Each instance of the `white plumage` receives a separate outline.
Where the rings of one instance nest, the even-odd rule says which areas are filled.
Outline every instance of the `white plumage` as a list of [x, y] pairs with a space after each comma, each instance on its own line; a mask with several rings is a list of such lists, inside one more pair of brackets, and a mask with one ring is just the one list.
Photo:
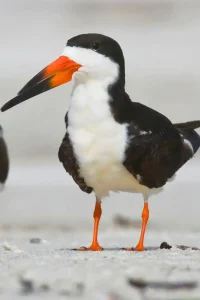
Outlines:
[[[149, 189], [141, 184], [128, 171], [123, 165], [124, 157], [128, 141], [126, 124], [120, 124], [115, 121], [110, 111], [109, 102], [108, 86], [116, 81], [118, 74], [118, 66], [108, 58], [104, 56], [87, 49], [66, 47], [65, 54], [73, 60], [85, 66], [74, 75], [75, 85], [72, 94], [71, 102], [68, 114], [68, 131], [77, 158], [79, 163], [81, 176], [85, 179], [87, 185], [93, 187], [97, 197], [101, 198], [108, 195], [110, 191], [125, 191], [132, 192], [147, 193]], [[100, 63], [103, 67], [99, 69], [95, 67], [95, 74], [93, 68]], [[88, 57], [90, 62], [93, 61], [92, 65], [87, 64]]]

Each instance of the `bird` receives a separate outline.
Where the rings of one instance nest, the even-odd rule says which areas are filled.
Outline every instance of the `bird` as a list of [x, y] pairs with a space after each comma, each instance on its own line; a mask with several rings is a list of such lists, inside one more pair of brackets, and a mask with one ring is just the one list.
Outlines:
[[92, 242], [89, 247], [82, 247], [75, 249], [82, 251], [99, 251], [103, 249], [98, 240], [99, 225], [102, 213], [102, 200], [113, 192], [121, 192], [138, 193], [142, 195], [144, 202], [140, 237], [136, 247], [123, 248], [128, 251], [142, 251], [146, 250], [144, 243], [146, 229], [149, 218], [149, 197], [162, 191], [166, 183], [172, 179], [176, 173], [197, 151], [200, 145], [200, 137], [195, 130], [200, 126], [200, 120], [174, 124], [165, 116], [159, 112], [139, 102], [133, 101], [125, 91], [125, 61], [122, 49], [118, 42], [110, 37], [96, 33], [79, 34], [68, 40], [61, 55], [31, 79], [18, 93], [15, 97], [2, 106], [1, 111], [3, 112], [28, 99], [72, 80], [74, 81], [69, 108], [65, 116], [66, 132], [58, 151], [58, 156], [65, 169], [82, 191], [89, 194], [93, 193], [96, 199], [94, 211], [94, 225]]
[[3, 129], [1, 125], [0, 126], [0, 190], [3, 190], [5, 185], [5, 183], [7, 179], [9, 171], [9, 160], [8, 151], [6, 143], [4, 139], [3, 133]]

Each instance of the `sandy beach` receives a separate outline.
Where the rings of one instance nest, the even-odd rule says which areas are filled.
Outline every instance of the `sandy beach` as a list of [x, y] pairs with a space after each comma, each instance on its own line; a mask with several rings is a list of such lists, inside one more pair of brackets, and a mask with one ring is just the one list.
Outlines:
[[[142, 198], [138, 195], [122, 194], [112, 194], [110, 198], [103, 200], [103, 215], [100, 227], [99, 240], [105, 250], [101, 252], [77, 252], [71, 249], [81, 246], [88, 246], [91, 240], [92, 228], [92, 214], [94, 202], [94, 198], [81, 192], [58, 164], [52, 165], [48, 163], [40, 164], [40, 172], [38, 173], [38, 166], [20, 162], [11, 168], [10, 176], [5, 190], [1, 193], [0, 230], [0, 262], [1, 266], [0, 281], [0, 291], [1, 299], [21, 299], [21, 297], [31, 299], [119, 299], [124, 300], [135, 299], [197, 299], [200, 294], [199, 280], [200, 260], [200, 250], [188, 249], [184, 250], [177, 248], [177, 244], [192, 247], [200, 247], [200, 241], [198, 183], [198, 157], [184, 169], [179, 172], [175, 181], [168, 184], [163, 193], [150, 199], [150, 212], [151, 216], [146, 237], [147, 252], [125, 252], [121, 247], [131, 247], [135, 245], [139, 236], [140, 228], [140, 217], [142, 206]], [[178, 288], [174, 290], [150, 287], [141, 290], [128, 284], [129, 278], [136, 280], [170, 283], [188, 282], [197, 285], [190, 289]], [[117, 214], [134, 221], [132, 226], [126, 227], [117, 226], [114, 221]], [[172, 246], [170, 250], [158, 248], [164, 240]], [[36, 237], [36, 243], [30, 243]], [[193, 174], [192, 180], [188, 174]]]

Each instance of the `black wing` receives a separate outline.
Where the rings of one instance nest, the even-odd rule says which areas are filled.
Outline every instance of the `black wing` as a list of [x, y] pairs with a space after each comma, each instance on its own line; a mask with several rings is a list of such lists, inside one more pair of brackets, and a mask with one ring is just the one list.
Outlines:
[[6, 180], [8, 176], [9, 168], [9, 160], [7, 147], [5, 142], [3, 138], [4, 137], [0, 138], [0, 183], [5, 183]]
[[[91, 193], [93, 189], [92, 188], [87, 186], [83, 178], [80, 176], [79, 171], [78, 163], [77, 162], [69, 136], [68, 132], [67, 131], [63, 139], [63, 140], [59, 149], [58, 155], [60, 162], [62, 162], [63, 165], [67, 173], [68, 172], [70, 174], [81, 190], [87, 193]], [[67, 113], [65, 117], [66, 128], [67, 130], [68, 124], [68, 115]]]
[[128, 127], [129, 143], [126, 150], [124, 165], [135, 177], [139, 178], [140, 183], [149, 187], [150, 188], [156, 188], [161, 187], [166, 183], [169, 178], [171, 178], [182, 165], [193, 156], [193, 151], [189, 145], [184, 142], [186, 132], [184, 132], [175, 127], [168, 119], [159, 113], [139, 103], [132, 103], [132, 121], [129, 122]]

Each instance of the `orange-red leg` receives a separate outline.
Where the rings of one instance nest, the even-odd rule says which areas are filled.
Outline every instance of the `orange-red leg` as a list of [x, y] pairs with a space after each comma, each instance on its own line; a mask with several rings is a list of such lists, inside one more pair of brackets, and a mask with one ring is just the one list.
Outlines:
[[147, 223], [149, 218], [149, 212], [148, 203], [146, 200], [144, 203], [144, 206], [142, 214], [142, 225], [140, 238], [138, 243], [136, 247], [135, 248], [131, 248], [125, 249], [128, 251], [143, 251], [145, 250], [144, 245], [144, 239], [146, 228]]
[[98, 241], [98, 232], [99, 224], [102, 213], [101, 205], [101, 201], [100, 200], [96, 200], [96, 203], [93, 215], [94, 219], [94, 225], [93, 238], [91, 246], [88, 248], [82, 247], [76, 250], [81, 251], [99, 251], [103, 249], [99, 244]]

